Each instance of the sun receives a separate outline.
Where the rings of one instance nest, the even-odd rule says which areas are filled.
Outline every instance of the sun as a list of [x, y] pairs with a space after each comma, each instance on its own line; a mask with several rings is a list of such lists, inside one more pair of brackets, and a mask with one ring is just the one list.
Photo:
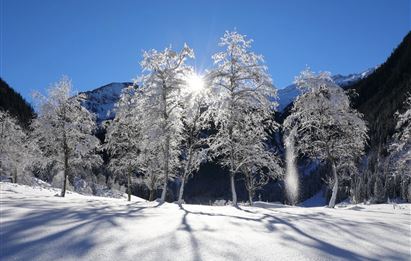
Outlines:
[[200, 75], [193, 73], [187, 79], [187, 86], [189, 90], [193, 92], [197, 92], [201, 91], [204, 87], [204, 81], [202, 77]]

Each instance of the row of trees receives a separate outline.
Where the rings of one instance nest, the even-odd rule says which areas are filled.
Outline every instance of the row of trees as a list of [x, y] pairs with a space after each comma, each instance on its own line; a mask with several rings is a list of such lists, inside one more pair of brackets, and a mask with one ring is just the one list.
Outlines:
[[[273, 120], [276, 93], [261, 56], [257, 55], [250, 51], [251, 41], [236, 32], [226, 32], [219, 45], [225, 49], [213, 56], [215, 67], [200, 79], [186, 60], [195, 58], [193, 50], [186, 45], [178, 53], [167, 47], [162, 53], [154, 50], [145, 53], [141, 63], [144, 73], [137, 82], [123, 93], [116, 117], [108, 126], [107, 148], [113, 158], [112, 165], [114, 169], [118, 169], [118, 165], [130, 167], [126, 171], [130, 183], [130, 175], [137, 170], [143, 174], [144, 181], [151, 192], [162, 186], [161, 202], [165, 200], [168, 181], [178, 178], [181, 183], [178, 200], [181, 204], [183, 198], [184, 186], [188, 178], [196, 172], [202, 163], [209, 159], [216, 160], [229, 170], [233, 205], [237, 205], [237, 197], [235, 187], [235, 175], [240, 173], [245, 176], [251, 202], [256, 190], [268, 182], [268, 177], [274, 178], [283, 174], [278, 157], [268, 146], [269, 134], [277, 127]], [[209, 133], [212, 128], [216, 133]]]
[[[127, 175], [128, 199], [131, 200], [131, 184], [135, 175], [139, 175], [150, 192], [149, 200], [153, 200], [158, 189], [162, 189], [160, 201], [165, 201], [169, 181], [177, 179], [180, 183], [178, 202], [182, 203], [184, 187], [187, 181], [199, 168], [202, 163], [208, 160], [217, 161], [229, 171], [233, 205], [237, 205], [235, 181], [237, 175], [243, 175], [251, 204], [256, 191], [264, 186], [269, 180], [283, 176], [283, 165], [271, 142], [274, 133], [279, 131], [279, 124], [274, 121], [277, 94], [262, 57], [251, 51], [251, 40], [236, 32], [226, 32], [219, 43], [222, 51], [213, 55], [214, 67], [200, 78], [189, 64], [189, 60], [194, 58], [194, 51], [186, 45], [178, 52], [168, 48], [162, 51], [152, 50], [144, 53], [142, 62], [143, 74], [134, 85], [124, 89], [118, 104], [114, 120], [106, 123], [106, 136], [103, 144], [94, 136], [96, 127], [94, 115], [81, 106], [83, 95], [72, 96], [70, 80], [65, 77], [49, 89], [47, 97], [36, 93], [38, 112], [38, 117], [33, 120], [30, 133], [24, 132], [8, 113], [0, 113], [0, 167], [2, 171], [13, 170], [17, 178], [18, 168], [34, 165], [38, 168], [53, 168], [63, 173], [64, 181], [61, 196], [65, 195], [69, 176], [84, 172], [102, 164], [101, 149], [109, 153], [109, 167], [116, 175]], [[335, 84], [328, 73], [315, 74], [308, 69], [295, 79], [301, 92], [294, 104], [290, 115], [283, 124], [284, 135], [294, 135], [295, 148], [298, 154], [321, 161], [331, 166], [333, 190], [329, 206], [334, 207], [341, 177], [348, 177], [358, 173], [359, 160], [364, 153], [367, 137], [367, 128], [362, 116], [351, 107], [349, 98], [342, 88]], [[410, 174], [411, 97], [406, 112], [397, 116], [399, 120], [391, 151], [394, 175]]]
[[[401, 112], [397, 112], [393, 115], [396, 122], [394, 133], [388, 140], [387, 145], [379, 147], [377, 151], [370, 150], [363, 160], [359, 175], [356, 173], [350, 177], [351, 184], [349, 192], [354, 202], [361, 202], [370, 198], [375, 203], [381, 203], [392, 200], [401, 199], [411, 202], [411, 137], [410, 133], [411, 123], [411, 92], [404, 103]], [[374, 168], [373, 164], [374, 160], [376, 163]]]

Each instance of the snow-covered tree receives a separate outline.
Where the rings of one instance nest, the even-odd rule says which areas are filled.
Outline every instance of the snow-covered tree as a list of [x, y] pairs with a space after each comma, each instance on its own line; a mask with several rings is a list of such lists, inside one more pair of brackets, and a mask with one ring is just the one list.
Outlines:
[[[278, 157], [269, 146], [267, 138], [267, 126], [263, 124], [264, 120], [261, 115], [255, 111], [243, 116], [242, 127], [241, 127], [243, 134], [239, 139], [237, 145], [237, 155], [238, 161], [242, 164], [239, 171], [244, 175], [245, 185], [248, 192], [250, 206], [253, 205], [253, 200], [256, 191], [260, 189], [269, 182], [270, 179], [278, 178], [282, 175], [283, 170], [280, 166]], [[267, 124], [268, 119], [265, 119]]]
[[20, 125], [18, 124], [17, 119], [12, 116], [6, 111], [0, 110], [0, 174], [8, 174], [12, 176], [13, 182], [17, 183], [20, 175], [19, 173], [23, 172], [29, 164], [34, 152], [32, 145], [28, 138], [26, 131], [22, 129]]
[[141, 144], [141, 151], [138, 158], [139, 166], [139, 171], [143, 174], [142, 178], [142, 182], [149, 191], [149, 200], [151, 201], [155, 199], [156, 193], [161, 186], [164, 182], [164, 176], [162, 171], [162, 167], [161, 163], [162, 155], [158, 153], [161, 149], [154, 147], [159, 145], [156, 140], [144, 139]]
[[364, 153], [367, 137], [367, 128], [361, 114], [354, 110], [350, 105], [350, 101], [343, 89], [333, 82], [329, 73], [322, 73], [316, 74], [308, 69], [300, 74], [296, 79], [296, 83], [300, 89], [301, 93], [296, 100], [291, 111], [291, 115], [285, 120], [284, 125], [286, 129], [290, 130], [296, 127], [296, 132], [295, 147], [297, 151], [311, 158], [326, 162], [331, 165], [333, 175], [332, 177], [333, 183], [332, 196], [329, 203], [329, 207], [334, 207], [337, 195], [339, 181], [339, 177], [343, 169], [348, 167], [352, 167], [354, 162]]
[[[209, 86], [205, 86], [200, 76], [194, 75], [189, 76], [183, 94], [183, 122], [184, 126], [182, 152], [182, 166], [179, 175], [181, 184], [179, 192], [178, 201], [181, 205], [183, 201], [184, 186], [190, 176], [194, 174], [199, 168], [201, 163], [206, 162], [208, 149], [207, 140], [204, 133], [209, 127], [209, 114], [205, 112], [210, 103], [210, 93]], [[201, 85], [199, 86], [191, 86], [193, 85]], [[195, 80], [190, 80], [192, 78]]]
[[390, 146], [391, 157], [391, 161], [393, 161], [393, 170], [394, 174], [404, 175], [410, 177], [411, 177], [411, 95], [405, 100], [405, 111], [401, 114], [397, 112], [396, 115], [397, 118], [396, 131], [393, 137], [393, 141]]
[[391, 143], [389, 149], [390, 154], [389, 157], [389, 176], [386, 178], [389, 180], [397, 180], [400, 190], [400, 194], [402, 198], [411, 201], [411, 132], [411, 93], [404, 103], [405, 107], [403, 113], [396, 112], [395, 116], [397, 118], [397, 122], [394, 135]]
[[48, 95], [44, 96], [38, 93], [34, 95], [38, 102], [38, 117], [32, 122], [33, 136], [42, 152], [45, 159], [44, 166], [48, 163], [53, 163], [55, 168], [59, 171], [63, 171], [64, 175], [63, 185], [61, 193], [62, 198], [65, 194], [69, 175], [74, 172], [89, 169], [101, 163], [101, 157], [95, 153], [99, 145], [99, 141], [93, 134], [95, 127], [94, 115], [81, 106], [82, 95], [71, 97], [71, 93], [72, 87], [71, 82], [67, 77], [63, 77], [60, 81], [54, 84], [48, 91]]
[[156, 146], [161, 150], [156, 153], [161, 154], [162, 173], [164, 176], [163, 190], [161, 196], [161, 201], [165, 202], [168, 181], [174, 177], [179, 164], [180, 148], [183, 137], [182, 132], [183, 128], [182, 119], [181, 96], [181, 90], [186, 83], [185, 79], [193, 69], [185, 63], [188, 58], [194, 58], [193, 50], [185, 44], [180, 52], [175, 52], [170, 47], [161, 52], [154, 50], [144, 52], [141, 64], [144, 73], [141, 79], [142, 96], [140, 101], [148, 119], [146, 121], [146, 126], [143, 126], [145, 133], [156, 133], [157, 141], [160, 146]]
[[[272, 119], [274, 109], [277, 104], [273, 101], [277, 94], [266, 68], [263, 63], [263, 57], [252, 52], [251, 47], [252, 40], [248, 40], [245, 36], [235, 32], [226, 32], [218, 44], [226, 50], [213, 55], [215, 67], [209, 74], [207, 78], [215, 92], [214, 102], [210, 108], [213, 114], [213, 118], [218, 132], [211, 139], [210, 149], [214, 152], [214, 158], [218, 158], [221, 165], [229, 169], [233, 205], [237, 205], [237, 197], [235, 189], [235, 176], [246, 162], [246, 156], [242, 154], [248, 152], [239, 146], [244, 135], [242, 122], [253, 117], [245, 117], [245, 115], [251, 114], [261, 120], [258, 124], [263, 124], [264, 120]], [[266, 141], [262, 139], [255, 142], [262, 144]]]
[[132, 173], [136, 172], [139, 166], [138, 161], [140, 150], [140, 142], [141, 136], [140, 119], [141, 114], [137, 105], [139, 101], [135, 99], [138, 95], [138, 90], [133, 86], [128, 86], [123, 92], [117, 105], [115, 118], [110, 122], [108, 124], [104, 148], [107, 149], [110, 159], [109, 168], [113, 171], [115, 175], [125, 175], [127, 178], [127, 183], [128, 201], [132, 200], [131, 199]]

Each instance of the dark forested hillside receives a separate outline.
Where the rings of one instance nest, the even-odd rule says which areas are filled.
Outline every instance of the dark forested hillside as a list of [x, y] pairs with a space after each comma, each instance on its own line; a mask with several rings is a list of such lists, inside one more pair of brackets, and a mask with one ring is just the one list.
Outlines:
[[[376, 176], [380, 176], [382, 170], [377, 166], [387, 154], [387, 148], [394, 131], [397, 119], [394, 114], [398, 111], [403, 112], [404, 102], [407, 96], [411, 94], [411, 33], [408, 33], [403, 40], [386, 61], [372, 73], [367, 77], [351, 85], [342, 87], [346, 90], [354, 90], [358, 94], [353, 97], [353, 106], [363, 114], [369, 128], [369, 137], [367, 158], [369, 163], [365, 167], [365, 173], [361, 184], [366, 184], [367, 188], [361, 188], [364, 194], [362, 199], [368, 199], [373, 196], [373, 189]], [[290, 113], [292, 107], [292, 103], [285, 108], [281, 114], [278, 114], [276, 120], [281, 123]], [[349, 194], [345, 193], [339, 198], [342, 199]], [[386, 195], [396, 197], [395, 193], [392, 195]], [[308, 191], [308, 195], [314, 191]], [[322, 182], [320, 178], [319, 182]]]
[[34, 115], [34, 111], [30, 104], [26, 102], [22, 96], [11, 88], [4, 80], [0, 78], [0, 110], [6, 110], [10, 112], [14, 116], [18, 119], [22, 126], [27, 127]]
[[396, 111], [402, 110], [403, 104], [407, 96], [407, 93], [411, 92], [411, 32], [405, 36], [402, 42], [393, 52], [386, 62], [381, 65], [375, 72], [368, 77], [351, 86], [350, 89], [354, 89], [358, 93], [358, 97], [354, 101], [354, 106], [363, 114], [369, 126], [370, 148], [376, 151], [383, 147], [394, 131], [396, 119], [393, 116]]

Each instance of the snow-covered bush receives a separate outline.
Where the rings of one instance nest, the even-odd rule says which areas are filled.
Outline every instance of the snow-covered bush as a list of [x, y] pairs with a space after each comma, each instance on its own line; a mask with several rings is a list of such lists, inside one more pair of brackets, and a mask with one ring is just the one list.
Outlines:
[[87, 181], [77, 176], [73, 178], [75, 179], [74, 180], [73, 183], [74, 191], [79, 192], [77, 193], [89, 195], [93, 194], [93, 190], [92, 189]]
[[212, 205], [215, 206], [225, 206], [227, 202], [226, 200], [222, 199], [218, 200], [215, 200]]

